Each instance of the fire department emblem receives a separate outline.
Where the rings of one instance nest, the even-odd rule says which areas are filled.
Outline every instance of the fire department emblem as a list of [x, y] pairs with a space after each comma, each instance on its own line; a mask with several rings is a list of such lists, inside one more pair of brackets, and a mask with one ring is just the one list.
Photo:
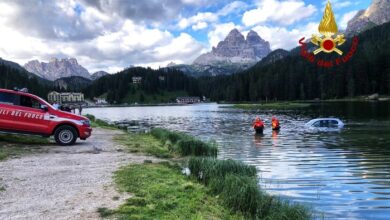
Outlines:
[[335, 52], [342, 56], [343, 52], [336, 47], [342, 45], [345, 41], [343, 34], [338, 34], [338, 28], [335, 19], [334, 14], [332, 10], [331, 3], [328, 1], [321, 21], [318, 28], [319, 32], [322, 35], [313, 34], [311, 40], [312, 43], [320, 47], [313, 51], [315, 55], [321, 52], [330, 53]]

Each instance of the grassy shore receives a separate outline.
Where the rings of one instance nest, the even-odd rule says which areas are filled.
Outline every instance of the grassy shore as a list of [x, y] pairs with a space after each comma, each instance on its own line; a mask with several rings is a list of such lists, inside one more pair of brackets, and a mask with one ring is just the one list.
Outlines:
[[249, 110], [285, 110], [298, 109], [310, 107], [311, 105], [310, 103], [290, 102], [269, 102], [271, 103], [258, 104], [252, 103], [254, 104], [234, 104], [233, 107], [234, 108]]
[[[216, 160], [217, 150], [215, 143], [205, 143], [191, 136], [178, 132], [169, 131], [165, 129], [157, 128], [146, 134], [125, 134], [117, 137], [116, 141], [128, 147], [129, 151], [151, 155], [161, 158], [168, 158], [166, 162], [154, 164], [146, 160], [144, 164], [134, 164], [126, 166], [115, 172], [114, 179], [119, 189], [132, 195], [125, 204], [121, 205], [118, 209], [112, 210], [103, 207], [98, 210], [102, 217], [125, 219], [306, 219], [310, 218], [310, 211], [299, 204], [291, 203], [269, 195], [262, 191], [257, 184], [257, 173], [255, 167], [247, 165], [241, 162], [232, 160]], [[191, 173], [188, 177], [182, 173], [183, 167], [188, 167]]]
[[118, 185], [120, 190], [131, 193], [133, 197], [129, 198], [126, 203], [121, 206], [116, 210], [101, 209], [99, 210], [102, 216], [114, 215], [117, 219], [233, 219], [244, 219], [244, 216], [238, 213], [234, 213], [228, 208], [223, 205], [218, 198], [208, 193], [208, 189], [202, 185], [181, 174], [179, 167], [170, 165], [166, 163], [154, 164], [147, 163], [139, 165], [131, 165], [124, 167], [115, 173], [115, 180]]
[[40, 137], [30, 136], [13, 135], [5, 134], [0, 134], [0, 161], [12, 156], [17, 156], [22, 154], [35, 152], [41, 148], [37, 145], [42, 145], [49, 144], [49, 139]]
[[128, 147], [128, 151], [135, 153], [142, 153], [160, 158], [176, 158], [188, 156], [208, 156], [217, 157], [217, 146], [213, 143], [206, 143], [200, 140], [193, 137], [180, 132], [174, 132], [159, 128], [153, 128], [150, 133], [144, 134], [132, 134], [132, 133], [120, 135], [115, 138], [116, 141]]

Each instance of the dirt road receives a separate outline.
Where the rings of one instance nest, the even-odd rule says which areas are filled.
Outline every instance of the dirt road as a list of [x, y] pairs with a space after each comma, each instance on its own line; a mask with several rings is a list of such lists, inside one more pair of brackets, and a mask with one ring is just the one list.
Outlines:
[[5, 191], [0, 191], [0, 219], [100, 219], [96, 211], [100, 207], [114, 208], [121, 204], [130, 195], [124, 195], [117, 192], [112, 179], [113, 172], [123, 165], [131, 163], [141, 163], [146, 159], [154, 159], [122, 152], [122, 146], [119, 146], [112, 141], [113, 137], [121, 131], [94, 129], [93, 136], [86, 141], [78, 141], [77, 145], [69, 147], [51, 146], [45, 146], [47, 153], [38, 153], [0, 162], [0, 186], [5, 186]]

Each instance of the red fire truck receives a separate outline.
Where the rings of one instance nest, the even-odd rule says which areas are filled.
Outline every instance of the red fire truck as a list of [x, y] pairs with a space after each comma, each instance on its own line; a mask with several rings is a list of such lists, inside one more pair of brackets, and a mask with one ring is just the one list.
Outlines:
[[88, 118], [56, 109], [47, 102], [41, 98], [32, 94], [23, 91], [0, 89], [0, 132], [4, 133], [21, 134], [38, 135], [46, 137], [54, 136], [56, 142], [60, 145], [73, 145], [77, 138], [84, 140], [91, 136], [92, 129]]

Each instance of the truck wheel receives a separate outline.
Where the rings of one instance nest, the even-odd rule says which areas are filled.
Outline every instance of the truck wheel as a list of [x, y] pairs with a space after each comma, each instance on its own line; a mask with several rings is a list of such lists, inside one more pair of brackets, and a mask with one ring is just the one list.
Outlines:
[[55, 140], [57, 143], [58, 144], [64, 146], [73, 145], [75, 142], [77, 138], [77, 133], [74, 127], [68, 125], [64, 125], [57, 128], [54, 134]]

